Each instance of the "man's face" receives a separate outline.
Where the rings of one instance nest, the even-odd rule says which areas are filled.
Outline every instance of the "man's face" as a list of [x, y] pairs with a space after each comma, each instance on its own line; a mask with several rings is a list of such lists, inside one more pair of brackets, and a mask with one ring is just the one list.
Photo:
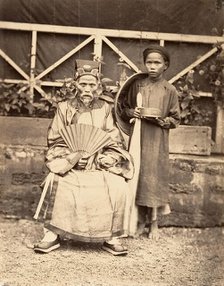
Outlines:
[[93, 101], [94, 97], [98, 96], [97, 89], [98, 91], [98, 82], [96, 78], [94, 76], [90, 75], [84, 75], [77, 79], [76, 83], [76, 87], [78, 92], [78, 96], [81, 101], [87, 106]]

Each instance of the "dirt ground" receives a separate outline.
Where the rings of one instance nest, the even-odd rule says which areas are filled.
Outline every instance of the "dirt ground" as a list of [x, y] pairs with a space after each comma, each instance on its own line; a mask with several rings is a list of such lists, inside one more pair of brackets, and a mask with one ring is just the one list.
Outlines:
[[160, 228], [161, 239], [157, 242], [150, 241], [145, 235], [139, 239], [123, 238], [123, 243], [129, 248], [129, 254], [124, 257], [115, 257], [101, 249], [101, 244], [90, 244], [71, 241], [63, 241], [61, 248], [48, 254], [37, 254], [33, 252], [32, 246], [42, 235], [42, 226], [35, 222], [28, 220], [24, 220], [6, 219], [0, 216], [0, 237], [1, 241], [0, 246], [0, 286], [63, 286], [67, 285], [72, 286], [109, 286], [113, 285], [124, 286], [135, 286], [139, 285], [150, 286], [224, 286], [224, 228], [191, 229], [181, 228]]

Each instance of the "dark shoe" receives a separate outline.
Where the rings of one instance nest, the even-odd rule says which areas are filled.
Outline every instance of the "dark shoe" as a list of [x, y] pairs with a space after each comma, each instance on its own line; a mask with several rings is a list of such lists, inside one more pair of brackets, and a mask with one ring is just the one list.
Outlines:
[[48, 242], [42, 241], [34, 245], [34, 251], [38, 253], [48, 253], [54, 250], [55, 250], [60, 247], [60, 242], [58, 237], [56, 240], [52, 242]]
[[102, 248], [103, 250], [107, 251], [112, 254], [116, 256], [123, 255], [127, 255], [128, 253], [128, 251], [126, 247], [120, 244], [110, 244], [106, 242], [104, 242]]

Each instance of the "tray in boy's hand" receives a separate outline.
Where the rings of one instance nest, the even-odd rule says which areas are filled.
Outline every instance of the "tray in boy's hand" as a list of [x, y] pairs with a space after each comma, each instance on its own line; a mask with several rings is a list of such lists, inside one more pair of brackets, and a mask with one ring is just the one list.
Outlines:
[[139, 108], [140, 114], [142, 117], [153, 118], [161, 117], [161, 110], [157, 108], [149, 108], [145, 107], [141, 107]]

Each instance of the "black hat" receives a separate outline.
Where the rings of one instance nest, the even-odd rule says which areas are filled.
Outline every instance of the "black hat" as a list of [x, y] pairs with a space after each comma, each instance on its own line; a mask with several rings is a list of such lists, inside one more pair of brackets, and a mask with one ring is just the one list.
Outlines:
[[145, 63], [147, 56], [151, 53], [155, 52], [161, 54], [166, 62], [167, 62], [169, 67], [170, 62], [170, 56], [167, 50], [167, 49], [162, 46], [158, 45], [149, 45], [148, 48], [146, 48], [143, 52], [143, 57], [144, 63]]

